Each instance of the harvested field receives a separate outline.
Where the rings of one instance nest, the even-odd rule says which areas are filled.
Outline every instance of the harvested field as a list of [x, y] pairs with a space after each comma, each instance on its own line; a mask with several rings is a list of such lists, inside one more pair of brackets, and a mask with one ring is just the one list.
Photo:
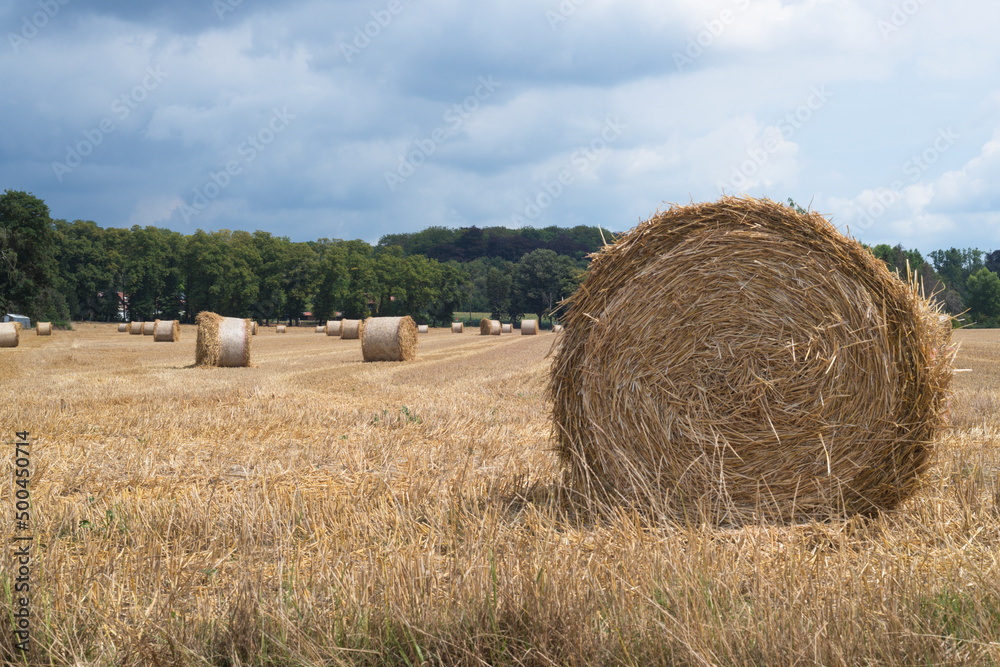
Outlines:
[[[1000, 331], [956, 331], [959, 353], [951, 407], [951, 425], [937, 445], [922, 487], [892, 513], [840, 522], [724, 529], [651, 522], [614, 504], [585, 513], [563, 484], [545, 396], [555, 336], [460, 337], [443, 328], [421, 336], [419, 358], [404, 364], [364, 364], [359, 340], [329, 341], [305, 327], [253, 340], [253, 368], [194, 368], [195, 326], [183, 325], [180, 341], [167, 347], [117, 333], [117, 325], [79, 323], [49, 339], [26, 335], [18, 348], [0, 349], [4, 432], [30, 431], [33, 545], [32, 638], [36, 660], [56, 665], [253, 664], [969, 664], [1000, 663]], [[14, 534], [12, 486], [3, 484], [0, 499], [7, 536]], [[10, 631], [0, 636], [0, 662], [11, 661]], [[2, 570], [6, 606], [10, 609], [10, 574]]]

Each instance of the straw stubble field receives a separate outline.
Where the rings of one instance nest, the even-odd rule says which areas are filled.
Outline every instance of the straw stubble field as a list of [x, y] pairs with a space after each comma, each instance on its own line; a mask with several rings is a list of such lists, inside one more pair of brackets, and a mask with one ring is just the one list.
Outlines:
[[[561, 482], [545, 393], [553, 336], [482, 337], [439, 329], [421, 337], [415, 362], [363, 364], [359, 341], [315, 336], [311, 329], [290, 327], [283, 337], [264, 327], [254, 341], [252, 368], [194, 368], [195, 333], [188, 325], [174, 346], [117, 333], [114, 325], [79, 324], [50, 338], [28, 337], [1, 355], [4, 442], [12, 443], [14, 430], [31, 431], [35, 545], [32, 634], [37, 654], [53, 664], [528, 664], [663, 663], [691, 664], [1000, 663], [1000, 418], [1000, 332], [957, 332], [961, 353], [951, 410], [953, 427], [942, 440], [923, 489], [896, 512], [873, 519], [787, 527], [753, 526], [737, 530], [665, 524], [615, 506], [584, 515]], [[13, 534], [10, 484], [0, 491], [6, 534]], [[9, 556], [3, 571], [4, 608], [11, 608]], [[2, 659], [10, 658], [10, 632], [0, 635]]]

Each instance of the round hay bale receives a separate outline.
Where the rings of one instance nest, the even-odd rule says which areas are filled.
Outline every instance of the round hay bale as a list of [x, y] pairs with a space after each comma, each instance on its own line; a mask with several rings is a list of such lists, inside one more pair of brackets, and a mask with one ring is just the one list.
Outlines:
[[325, 325], [317, 325], [316, 328], [315, 332], [318, 333], [326, 333], [326, 329]]
[[129, 331], [130, 335], [142, 335], [143, 331], [143, 322], [130, 322], [129, 327]]
[[425, 334], [429, 333], [429, 326], [424, 324], [422, 324], [417, 326], [417, 333], [420, 334]]
[[501, 333], [512, 333], [513, 331], [513, 325], [510, 323], [502, 323], [501, 328]]
[[277, 325], [276, 328], [276, 333], [277, 333], [281, 334], [286, 333], [286, 326], [284, 325]]
[[124, 323], [120, 323], [119, 325], [118, 323], [118, 332], [120, 333], [124, 332], [128, 332], [128, 324]]
[[257, 335], [257, 333], [258, 323], [255, 321], [251, 321], [251, 335]]
[[360, 320], [341, 320], [341, 339], [359, 339], [364, 326], [364, 322]]
[[178, 342], [180, 339], [180, 324], [178, 320], [160, 320], [158, 319], [154, 321], [154, 329], [153, 338], [154, 342]]
[[559, 333], [563, 331], [563, 325], [557, 325], [554, 325], [552, 329], [553, 333]]
[[223, 367], [245, 367], [250, 365], [252, 336], [250, 319], [246, 319], [222, 317], [217, 314], [205, 311], [198, 314], [195, 321], [198, 326], [196, 344], [196, 365]]
[[479, 323], [480, 335], [491, 335], [492, 320], [486, 318], [482, 318]]
[[154, 334], [155, 326], [155, 320], [151, 322], [142, 322], [141, 329], [142, 335], [148, 335], [152, 336]]
[[329, 320], [325, 327], [327, 336], [340, 336], [342, 332], [342, 320]]
[[718, 202], [671, 208], [644, 222], [593, 258], [587, 278], [568, 302], [564, 332], [554, 358], [549, 388], [558, 447], [572, 484], [591, 498], [620, 498], [678, 520], [731, 524], [869, 515], [895, 507], [915, 491], [943, 419], [955, 351], [948, 331], [937, 324], [937, 312], [920, 297], [918, 285], [901, 281], [857, 242], [844, 237], [818, 213], [801, 214], [772, 201], [725, 197]]
[[41, 336], [52, 336], [52, 326], [51, 322], [43, 322], [39, 321], [36, 326], [36, 335]]
[[2, 322], [0, 325], [0, 347], [16, 347], [19, 345], [20, 333], [20, 327], [18, 327], [16, 322]]
[[521, 335], [537, 335], [538, 331], [538, 320], [532, 319], [527, 319], [521, 321]]
[[372, 317], [365, 320], [360, 334], [363, 357], [366, 362], [373, 361], [407, 361], [415, 358], [418, 344], [417, 335], [417, 327], [410, 316], [402, 317]]
[[464, 332], [464, 322], [452, 322], [452, 333], [460, 334]]

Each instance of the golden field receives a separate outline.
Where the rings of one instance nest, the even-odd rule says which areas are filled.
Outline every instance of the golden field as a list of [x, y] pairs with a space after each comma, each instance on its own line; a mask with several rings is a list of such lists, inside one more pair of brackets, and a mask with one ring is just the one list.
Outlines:
[[[30, 431], [32, 467], [32, 660], [52, 665], [609, 664], [891, 664], [1000, 664], [1000, 331], [956, 331], [961, 346], [951, 408], [952, 427], [943, 436], [922, 490], [898, 511], [869, 520], [727, 529], [659, 523], [619, 506], [584, 512], [561, 482], [545, 393], [553, 335], [488, 337], [439, 329], [421, 337], [418, 359], [409, 363], [361, 363], [360, 342], [317, 335], [311, 327], [258, 330], [251, 368], [195, 368], [195, 328], [184, 325], [178, 344], [118, 332], [113, 324], [79, 323], [46, 339], [26, 330], [17, 349], [0, 349], [4, 467], [13, 471], [14, 431]], [[4, 535], [14, 535], [12, 483], [0, 488]], [[10, 545], [0, 575], [6, 609], [13, 608]], [[10, 623], [3, 621], [0, 661], [15, 661]]]

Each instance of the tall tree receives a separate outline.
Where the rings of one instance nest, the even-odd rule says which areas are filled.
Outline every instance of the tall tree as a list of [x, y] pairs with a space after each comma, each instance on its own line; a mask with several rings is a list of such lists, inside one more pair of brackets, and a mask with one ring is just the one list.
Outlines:
[[46, 319], [62, 322], [69, 320], [69, 312], [63, 295], [57, 291], [58, 267], [55, 252], [56, 232], [47, 204], [27, 192], [7, 190], [0, 197], [0, 311], [19, 310], [33, 320]]

